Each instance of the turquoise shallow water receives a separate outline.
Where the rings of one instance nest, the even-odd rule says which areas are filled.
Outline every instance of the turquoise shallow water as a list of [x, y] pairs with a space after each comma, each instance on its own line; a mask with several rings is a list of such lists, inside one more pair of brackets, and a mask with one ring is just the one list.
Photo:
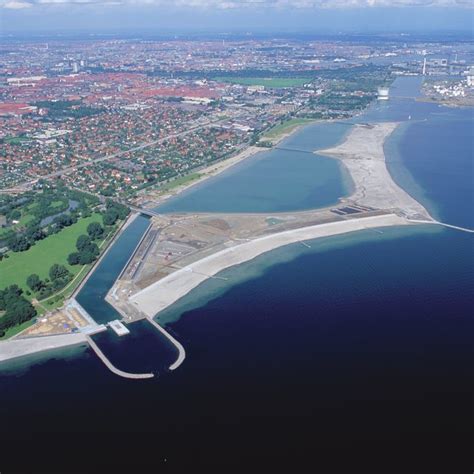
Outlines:
[[[187, 349], [185, 364], [171, 374], [166, 369], [176, 353], [143, 322], [131, 326], [133, 337], [123, 341], [108, 333], [96, 339], [117, 366], [134, 371], [153, 370], [159, 377], [141, 383], [113, 376], [87, 348], [68, 351], [67, 358], [43, 356], [1, 367], [0, 440], [2, 444], [2, 468], [19, 471], [44, 465], [50, 473], [71, 471], [71, 446], [87, 448], [87, 456], [74, 456], [75, 471], [180, 472], [387, 472], [448, 473], [467, 472], [471, 463], [472, 422], [466, 415], [472, 409], [472, 310], [474, 299], [473, 237], [469, 234], [428, 226], [362, 232], [310, 242], [311, 249], [293, 244], [226, 271], [229, 282], [207, 281], [160, 317]], [[387, 104], [376, 104], [360, 121], [375, 117], [396, 120], [411, 118], [387, 144], [390, 170], [396, 181], [444, 221], [465, 225], [472, 223], [472, 112], [394, 99]], [[139, 218], [124, 234], [79, 296], [81, 302], [95, 318], [113, 319], [113, 310], [101, 300], [146, 227], [147, 219]], [[295, 191], [291, 198], [292, 204], [312, 200]], [[303, 132], [299, 139], [313, 141], [312, 135]], [[400, 97], [404, 95], [404, 80], [398, 83]], [[240, 199], [239, 189], [233, 189], [233, 199]], [[242, 191], [242, 203], [252, 204]], [[54, 445], [54, 456], [44, 456]], [[27, 444], [29, 456], [20, 455]]]
[[280, 144], [280, 149], [260, 153], [205, 181], [189, 189], [178, 196], [169, 200], [157, 208], [161, 212], [279, 212], [317, 208], [334, 204], [340, 198], [351, 192], [351, 182], [336, 160], [310, 153], [291, 151], [292, 149], [305, 150], [309, 152], [333, 146], [342, 140], [350, 125], [339, 123], [336, 124], [318, 124], [307, 126]]

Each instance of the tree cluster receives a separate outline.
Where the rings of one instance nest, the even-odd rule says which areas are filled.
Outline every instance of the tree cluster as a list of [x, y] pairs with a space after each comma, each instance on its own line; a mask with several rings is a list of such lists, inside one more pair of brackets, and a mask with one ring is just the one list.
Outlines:
[[4, 315], [0, 317], [0, 336], [3, 336], [6, 329], [17, 325], [27, 321], [34, 317], [37, 313], [35, 308], [33, 306], [26, 298], [22, 296], [23, 290], [16, 285], [12, 285], [0, 291], [0, 311], [6, 311]]
[[[96, 243], [94, 243], [89, 235], [83, 235], [85, 234], [79, 236], [77, 240], [76, 245], [77, 252], [69, 253], [68, 260], [69, 265], [82, 265], [89, 264], [95, 261], [99, 253], [99, 249]], [[97, 235], [101, 232], [94, 226], [92, 229], [90, 225], [88, 227], [88, 231], [91, 230], [92, 235]], [[99, 225], [101, 229], [103, 235], [103, 228]]]
[[8, 248], [14, 252], [20, 252], [28, 250], [32, 246], [38, 241], [43, 239], [47, 236], [42, 229], [35, 223], [32, 222], [27, 225], [26, 230], [23, 234], [14, 234], [9, 237], [7, 241]]
[[126, 206], [109, 199], [106, 202], [106, 209], [103, 214], [103, 221], [104, 225], [113, 225], [119, 220], [123, 220], [127, 217], [130, 212], [129, 208]]
[[64, 265], [54, 264], [49, 268], [49, 279], [41, 280], [37, 274], [32, 274], [27, 278], [26, 283], [33, 292], [37, 294], [38, 299], [45, 299], [66, 286], [72, 279], [72, 275]]

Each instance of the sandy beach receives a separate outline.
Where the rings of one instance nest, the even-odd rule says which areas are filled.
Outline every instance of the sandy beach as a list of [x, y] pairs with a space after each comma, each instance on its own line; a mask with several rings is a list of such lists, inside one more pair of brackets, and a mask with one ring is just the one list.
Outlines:
[[148, 317], [152, 317], [172, 304], [210, 277], [229, 267], [251, 260], [261, 254], [283, 246], [297, 242], [336, 235], [373, 228], [408, 224], [407, 220], [394, 214], [375, 216], [336, 222], [300, 228], [263, 237], [230, 247], [211, 255], [185, 267], [156, 282], [133, 295], [129, 300], [133, 305]]
[[10, 360], [19, 357], [36, 353], [79, 344], [88, 345], [87, 341], [86, 334], [82, 333], [71, 334], [39, 337], [20, 339], [16, 339], [4, 341], [0, 344], [0, 362]]
[[399, 209], [407, 218], [418, 219], [432, 219], [425, 208], [394, 182], [386, 166], [384, 150], [383, 146], [386, 139], [391, 135], [399, 124], [394, 122], [365, 125], [355, 125], [341, 145], [329, 149], [319, 150], [316, 153], [339, 159], [348, 170], [353, 181], [355, 189], [353, 194], [348, 198], [355, 202], [362, 205], [380, 209]]

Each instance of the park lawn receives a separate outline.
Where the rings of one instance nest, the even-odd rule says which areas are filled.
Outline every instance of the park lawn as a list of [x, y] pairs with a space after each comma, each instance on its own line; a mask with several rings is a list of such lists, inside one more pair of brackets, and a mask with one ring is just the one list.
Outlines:
[[299, 78], [277, 78], [279, 77], [271, 78], [243, 77], [215, 77], [214, 79], [221, 82], [227, 82], [235, 84], [239, 84], [249, 86], [255, 85], [268, 87], [273, 88], [300, 87], [307, 83], [311, 82], [311, 78], [307, 77]]
[[3, 259], [0, 263], [0, 290], [12, 284], [16, 284], [26, 292], [28, 288], [26, 284], [26, 280], [28, 276], [34, 273], [38, 274], [41, 280], [49, 278], [48, 273], [51, 266], [56, 263], [65, 265], [74, 276], [82, 269], [82, 266], [70, 266], [67, 262], [67, 258], [69, 254], [76, 251], [75, 244], [79, 235], [83, 234], [87, 234], [87, 226], [92, 222], [98, 222], [102, 224], [102, 218], [100, 214], [96, 213], [89, 217], [79, 219], [77, 223], [65, 228], [58, 233], [47, 237], [43, 240], [38, 242], [27, 251], [18, 253], [10, 252], [8, 254], [9, 258]]
[[262, 136], [262, 140], [268, 139], [272, 139], [277, 138], [282, 135], [288, 133], [300, 125], [304, 125], [315, 121], [311, 119], [299, 118], [294, 118], [289, 120], [288, 120], [281, 124], [276, 125], [269, 130]]
[[[55, 309], [61, 307], [66, 299], [70, 298], [76, 289], [81, 283], [90, 270], [97, 262], [93, 262], [90, 264], [80, 266], [73, 278], [65, 287], [49, 297], [39, 302], [40, 304], [35, 307], [40, 315], [45, 310], [50, 311]], [[107, 237], [98, 244], [101, 254], [116, 234], [116, 229], [108, 234]]]
[[199, 173], [192, 173], [187, 175], [174, 179], [168, 183], [161, 185], [160, 184], [159, 190], [162, 192], [166, 192], [172, 189], [182, 185], [187, 184], [195, 180], [199, 179], [202, 175]]

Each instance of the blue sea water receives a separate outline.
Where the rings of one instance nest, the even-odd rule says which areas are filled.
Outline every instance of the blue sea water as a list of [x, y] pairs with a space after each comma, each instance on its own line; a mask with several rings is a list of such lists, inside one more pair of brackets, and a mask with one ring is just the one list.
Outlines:
[[[131, 338], [120, 340], [107, 332], [96, 339], [113, 361], [124, 370], [157, 372], [158, 378], [140, 382], [121, 379], [110, 373], [88, 349], [62, 351], [9, 364], [0, 371], [1, 471], [23, 471], [22, 467], [47, 466], [46, 471], [155, 472], [441, 472], [445, 473], [470, 472], [472, 377], [473, 238], [470, 234], [427, 226], [364, 232], [310, 242], [311, 248], [292, 245], [261, 256], [251, 262], [226, 271], [229, 282], [209, 280], [160, 317], [186, 348], [188, 358], [175, 373], [165, 370], [175, 355], [172, 348], [143, 322], [133, 324]], [[456, 225], [472, 226], [472, 112], [395, 98], [388, 104], [377, 104], [360, 121], [379, 119], [407, 121], [387, 145], [390, 171], [396, 180], [440, 218]], [[147, 224], [143, 217], [129, 227], [78, 299], [92, 313], [108, 319], [111, 308], [100, 302]], [[396, 85], [402, 98], [414, 86], [401, 80]], [[294, 204], [309, 199], [295, 195]], [[26, 447], [29, 456], [18, 456]]]

